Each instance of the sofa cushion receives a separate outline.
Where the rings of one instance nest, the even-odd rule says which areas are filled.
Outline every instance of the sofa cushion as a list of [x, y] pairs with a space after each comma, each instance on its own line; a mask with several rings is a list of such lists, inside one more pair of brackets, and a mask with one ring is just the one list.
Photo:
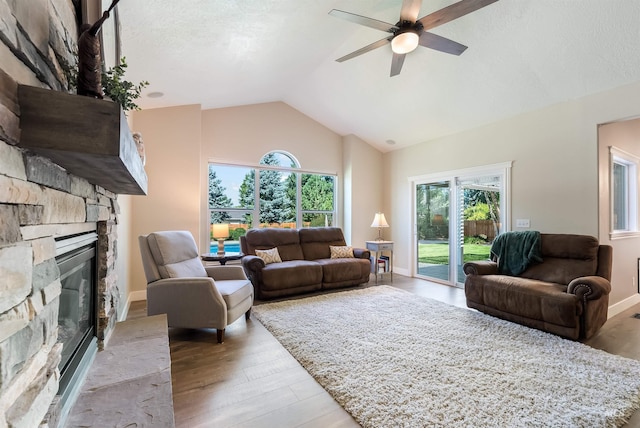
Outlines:
[[346, 246], [342, 230], [334, 227], [324, 227], [320, 228], [307, 228], [299, 229], [300, 242], [305, 261], [306, 260], [329, 259], [331, 255], [329, 246]]
[[320, 259], [315, 261], [322, 267], [323, 277], [322, 279], [323, 283], [334, 283], [349, 282], [358, 280], [363, 281], [363, 278], [368, 279], [370, 272], [370, 264], [369, 260], [352, 258], [340, 258], [338, 259]]
[[586, 235], [558, 234], [541, 234], [541, 249], [543, 262], [529, 266], [520, 276], [526, 278], [555, 283], [566, 284], [579, 277], [596, 275], [598, 264], [598, 257], [599, 241], [594, 237]]
[[296, 260], [303, 260], [304, 258], [300, 243], [298, 230], [294, 229], [283, 229], [268, 228], [264, 229], [252, 229], [248, 230], [243, 239], [243, 251], [245, 254], [256, 255], [255, 249], [264, 250], [277, 247], [281, 260], [285, 261]]
[[322, 267], [317, 263], [312, 261], [298, 260], [285, 261], [284, 262], [266, 265], [262, 270], [262, 288], [265, 290], [275, 290], [288, 289], [311, 285], [320, 285], [322, 282], [323, 274]]
[[277, 247], [271, 249], [265, 250], [261, 250], [257, 249], [255, 250], [256, 256], [260, 257], [266, 264], [277, 263], [281, 263], [282, 261], [279, 254]]
[[582, 308], [579, 298], [575, 295], [566, 293], [567, 286], [565, 285], [503, 275], [469, 275], [466, 280], [465, 289], [467, 300], [507, 313], [530, 319], [534, 319], [572, 328], [578, 326]]
[[330, 251], [330, 257], [331, 259], [342, 258], [353, 258], [354, 256], [353, 248], [350, 246], [335, 246], [331, 245], [330, 247], [329, 245]]

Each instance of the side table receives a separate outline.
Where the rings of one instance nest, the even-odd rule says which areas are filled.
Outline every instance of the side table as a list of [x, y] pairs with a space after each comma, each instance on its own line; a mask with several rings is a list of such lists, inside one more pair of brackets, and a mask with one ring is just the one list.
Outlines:
[[227, 252], [221, 256], [216, 253], [206, 253], [201, 255], [201, 259], [204, 261], [214, 261], [219, 262], [220, 265], [225, 265], [227, 261], [236, 260], [241, 260], [244, 254], [235, 252]]
[[[388, 241], [376, 240], [374, 241], [366, 241], [366, 249], [374, 253], [373, 264], [372, 269], [375, 275], [376, 283], [378, 283], [378, 274], [390, 273], [390, 280], [393, 281], [393, 249], [394, 241]], [[379, 272], [378, 262], [385, 252], [389, 253], [388, 263], [384, 263], [383, 271]]]

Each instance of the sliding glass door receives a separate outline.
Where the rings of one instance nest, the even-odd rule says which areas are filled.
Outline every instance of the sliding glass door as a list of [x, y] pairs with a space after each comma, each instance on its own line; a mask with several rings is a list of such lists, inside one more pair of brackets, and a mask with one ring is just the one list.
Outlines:
[[500, 175], [486, 175], [477, 177], [456, 178], [456, 187], [460, 210], [457, 219], [457, 228], [458, 234], [457, 245], [458, 259], [457, 257], [456, 275], [457, 285], [462, 286], [466, 278], [462, 268], [464, 263], [468, 261], [487, 260], [490, 256], [490, 247], [493, 241], [500, 231], [501, 227], [501, 211], [500, 206], [502, 182]]
[[489, 259], [490, 255], [490, 247], [496, 235], [509, 227], [501, 219], [507, 215], [507, 193], [510, 164], [495, 166], [496, 167], [453, 172], [449, 174], [422, 177], [414, 180], [414, 235], [415, 261], [414, 270], [415, 276], [460, 287], [464, 284], [463, 264], [468, 261]]
[[417, 229], [418, 236], [417, 245], [417, 271], [419, 275], [446, 281], [450, 281], [450, 233], [449, 229], [450, 217], [450, 182], [445, 180], [440, 182], [424, 183], [417, 184], [415, 190]]

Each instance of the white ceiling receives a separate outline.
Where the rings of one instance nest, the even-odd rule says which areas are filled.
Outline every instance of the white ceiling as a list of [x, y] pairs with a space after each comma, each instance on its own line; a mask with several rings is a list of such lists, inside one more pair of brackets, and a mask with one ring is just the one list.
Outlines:
[[[340, 64], [335, 59], [385, 37], [385, 33], [330, 16], [327, 12], [335, 8], [396, 24], [403, 0], [126, 0], [119, 3], [123, 54], [128, 59], [127, 80], [151, 82], [138, 103], [142, 109], [200, 103], [204, 109], [277, 101], [283, 101], [341, 135], [354, 134], [385, 152], [469, 129], [532, 110], [634, 82], [640, 81], [640, 0], [502, 0], [430, 31], [470, 47], [459, 57], [421, 47], [407, 55], [401, 74], [390, 79], [391, 52], [389, 45]], [[420, 17], [452, 4], [455, 0], [423, 0]], [[165, 93], [162, 98], [150, 98], [145, 95], [158, 91]]]

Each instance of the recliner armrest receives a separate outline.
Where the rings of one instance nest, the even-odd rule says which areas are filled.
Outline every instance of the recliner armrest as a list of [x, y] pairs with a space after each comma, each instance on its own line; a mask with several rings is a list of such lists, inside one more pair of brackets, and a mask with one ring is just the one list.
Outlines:
[[355, 258], [367, 259], [367, 261], [370, 257], [370, 250], [361, 248], [353, 248], [353, 253]]
[[208, 276], [212, 278], [216, 281], [231, 280], [244, 280], [248, 279], [242, 266], [235, 265], [237, 266], [211, 266], [205, 268]]
[[587, 300], [596, 300], [605, 295], [609, 294], [611, 290], [611, 283], [606, 279], [599, 276], [587, 276], [581, 277], [575, 279], [570, 282], [567, 288], [567, 293], [576, 295], [582, 299]]
[[170, 326], [190, 327], [197, 328], [210, 322], [212, 309], [220, 317], [221, 329], [226, 325], [226, 316], [227, 306], [222, 296], [216, 287], [214, 279], [207, 277], [184, 277], [180, 278], [166, 278], [147, 284], [147, 315], [167, 313]]
[[498, 266], [496, 262], [490, 261], [480, 261], [468, 262], [464, 263], [463, 268], [465, 275], [493, 275], [498, 274]]

